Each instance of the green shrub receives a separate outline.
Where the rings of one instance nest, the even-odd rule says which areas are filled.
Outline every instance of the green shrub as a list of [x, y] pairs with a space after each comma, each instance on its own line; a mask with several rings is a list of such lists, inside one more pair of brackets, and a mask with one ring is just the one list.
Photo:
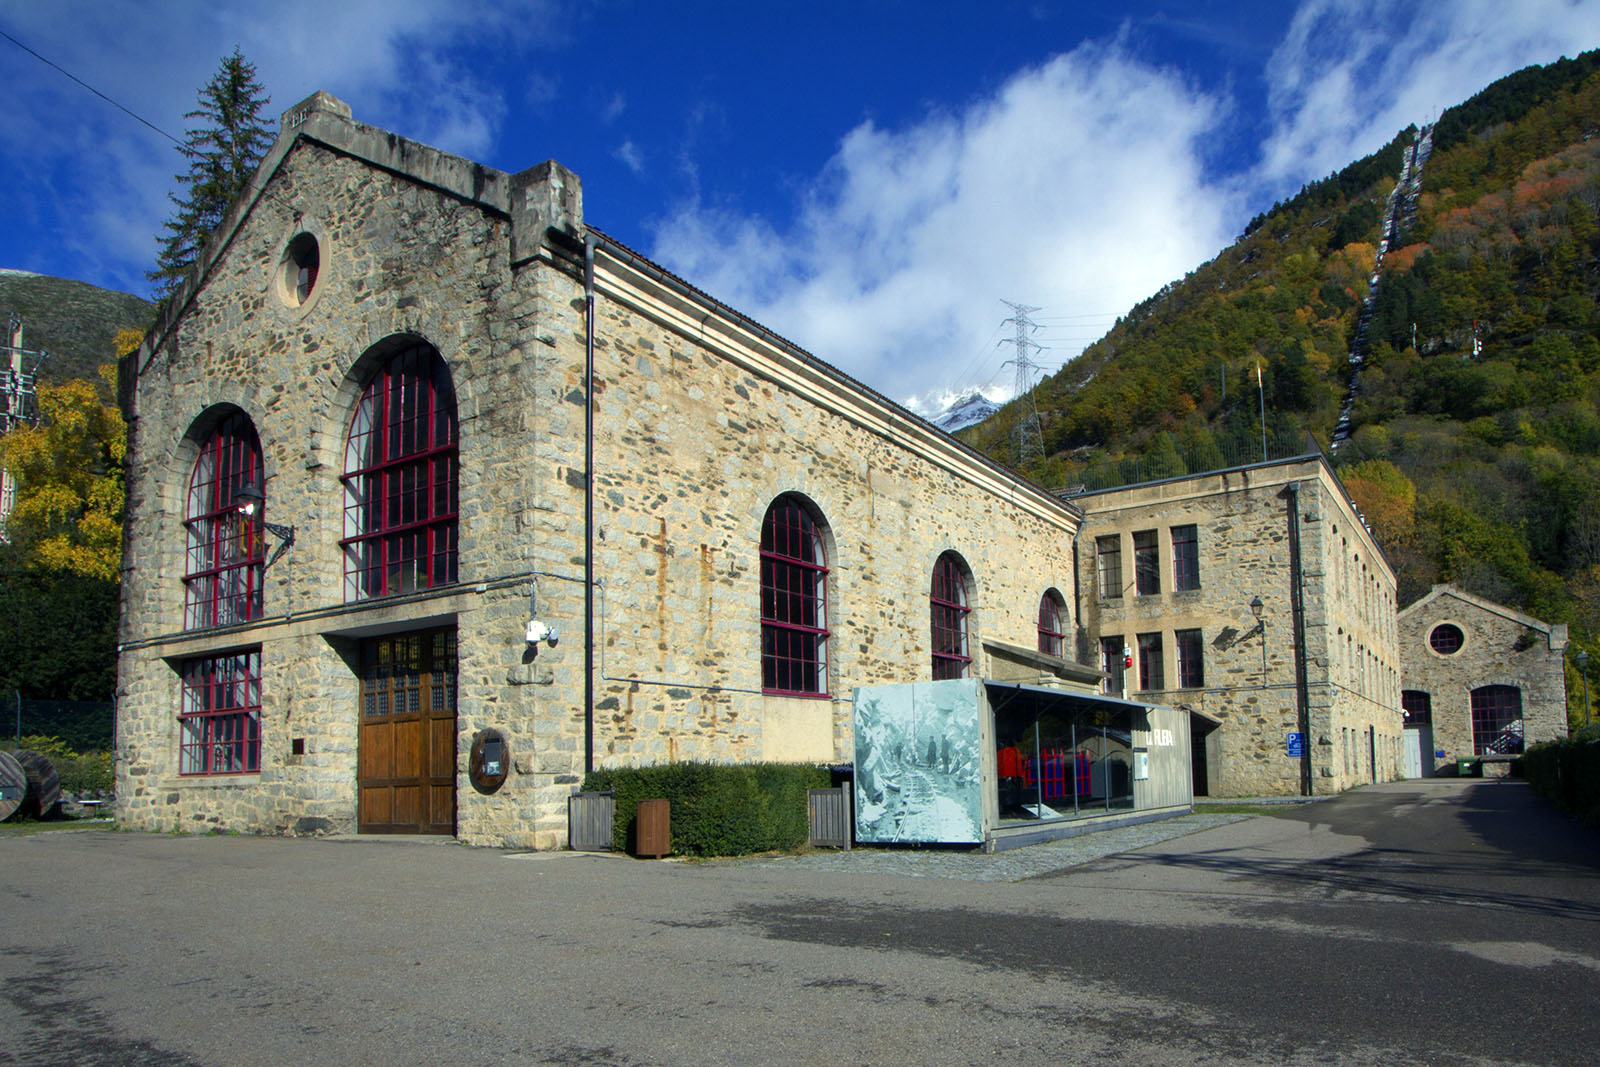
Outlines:
[[614, 848], [630, 850], [635, 840], [637, 807], [640, 800], [662, 798], [670, 800], [671, 844], [673, 853], [694, 856], [729, 856], [803, 847], [808, 837], [807, 790], [831, 784], [827, 768], [795, 764], [719, 764], [700, 762], [678, 762], [647, 767], [598, 770], [586, 776], [582, 788], [586, 791], [609, 791], [615, 796]]
[[113, 790], [113, 770], [111, 753], [103, 751], [76, 752], [58, 738], [33, 735], [22, 737], [16, 748], [36, 752], [50, 760], [57, 772], [60, 790], [65, 794], [108, 793]]
[[1589, 825], [1600, 828], [1600, 741], [1591, 730], [1574, 736], [1531, 746], [1523, 756], [1523, 772], [1528, 782], [1539, 792]]

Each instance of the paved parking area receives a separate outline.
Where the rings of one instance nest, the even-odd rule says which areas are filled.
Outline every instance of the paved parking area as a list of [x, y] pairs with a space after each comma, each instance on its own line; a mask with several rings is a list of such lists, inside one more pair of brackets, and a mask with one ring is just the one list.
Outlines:
[[[1549, 809], [1518, 782], [1450, 781], [1385, 785], [1208, 828], [1176, 820], [989, 857], [906, 851], [704, 862], [658, 862], [574, 853], [517, 853], [403, 841], [161, 836], [98, 831], [0, 839], [0, 1062], [26, 1065], [537, 1064], [646, 1065], [847, 1064], [1586, 1064], [1600, 1041], [1600, 837]], [[1145, 844], [1137, 834], [1195, 831]]]

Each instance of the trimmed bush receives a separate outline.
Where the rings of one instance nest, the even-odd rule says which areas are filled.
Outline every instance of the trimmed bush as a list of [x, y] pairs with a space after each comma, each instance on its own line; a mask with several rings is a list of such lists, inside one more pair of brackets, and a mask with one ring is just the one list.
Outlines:
[[644, 799], [665, 798], [670, 801], [671, 843], [673, 853], [692, 856], [731, 856], [804, 847], [809, 836], [807, 790], [829, 786], [830, 774], [826, 768], [799, 764], [718, 764], [702, 762], [679, 762], [646, 767], [596, 770], [585, 777], [582, 790], [612, 792], [615, 798], [614, 848], [631, 852], [635, 838], [637, 804]]
[[1523, 773], [1529, 783], [1540, 793], [1590, 826], [1600, 828], [1600, 740], [1591, 729], [1570, 737], [1531, 746], [1523, 756]]

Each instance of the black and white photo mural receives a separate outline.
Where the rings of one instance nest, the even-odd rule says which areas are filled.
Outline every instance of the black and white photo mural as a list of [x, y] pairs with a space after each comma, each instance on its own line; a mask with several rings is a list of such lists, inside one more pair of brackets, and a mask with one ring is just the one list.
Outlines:
[[966, 679], [857, 688], [854, 692], [856, 840], [866, 843], [977, 843], [983, 841], [980, 679]]

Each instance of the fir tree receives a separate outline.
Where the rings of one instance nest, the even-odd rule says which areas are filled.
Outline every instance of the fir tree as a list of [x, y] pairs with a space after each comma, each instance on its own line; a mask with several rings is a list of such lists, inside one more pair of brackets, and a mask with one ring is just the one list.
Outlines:
[[179, 151], [188, 162], [187, 172], [175, 176], [183, 191], [169, 196], [177, 210], [165, 224], [166, 234], [154, 269], [146, 275], [157, 283], [163, 300], [175, 290], [233, 204], [245, 190], [273, 137], [260, 116], [269, 99], [256, 79], [256, 70], [236, 48], [198, 95], [198, 107], [184, 116], [201, 122], [189, 129]]

